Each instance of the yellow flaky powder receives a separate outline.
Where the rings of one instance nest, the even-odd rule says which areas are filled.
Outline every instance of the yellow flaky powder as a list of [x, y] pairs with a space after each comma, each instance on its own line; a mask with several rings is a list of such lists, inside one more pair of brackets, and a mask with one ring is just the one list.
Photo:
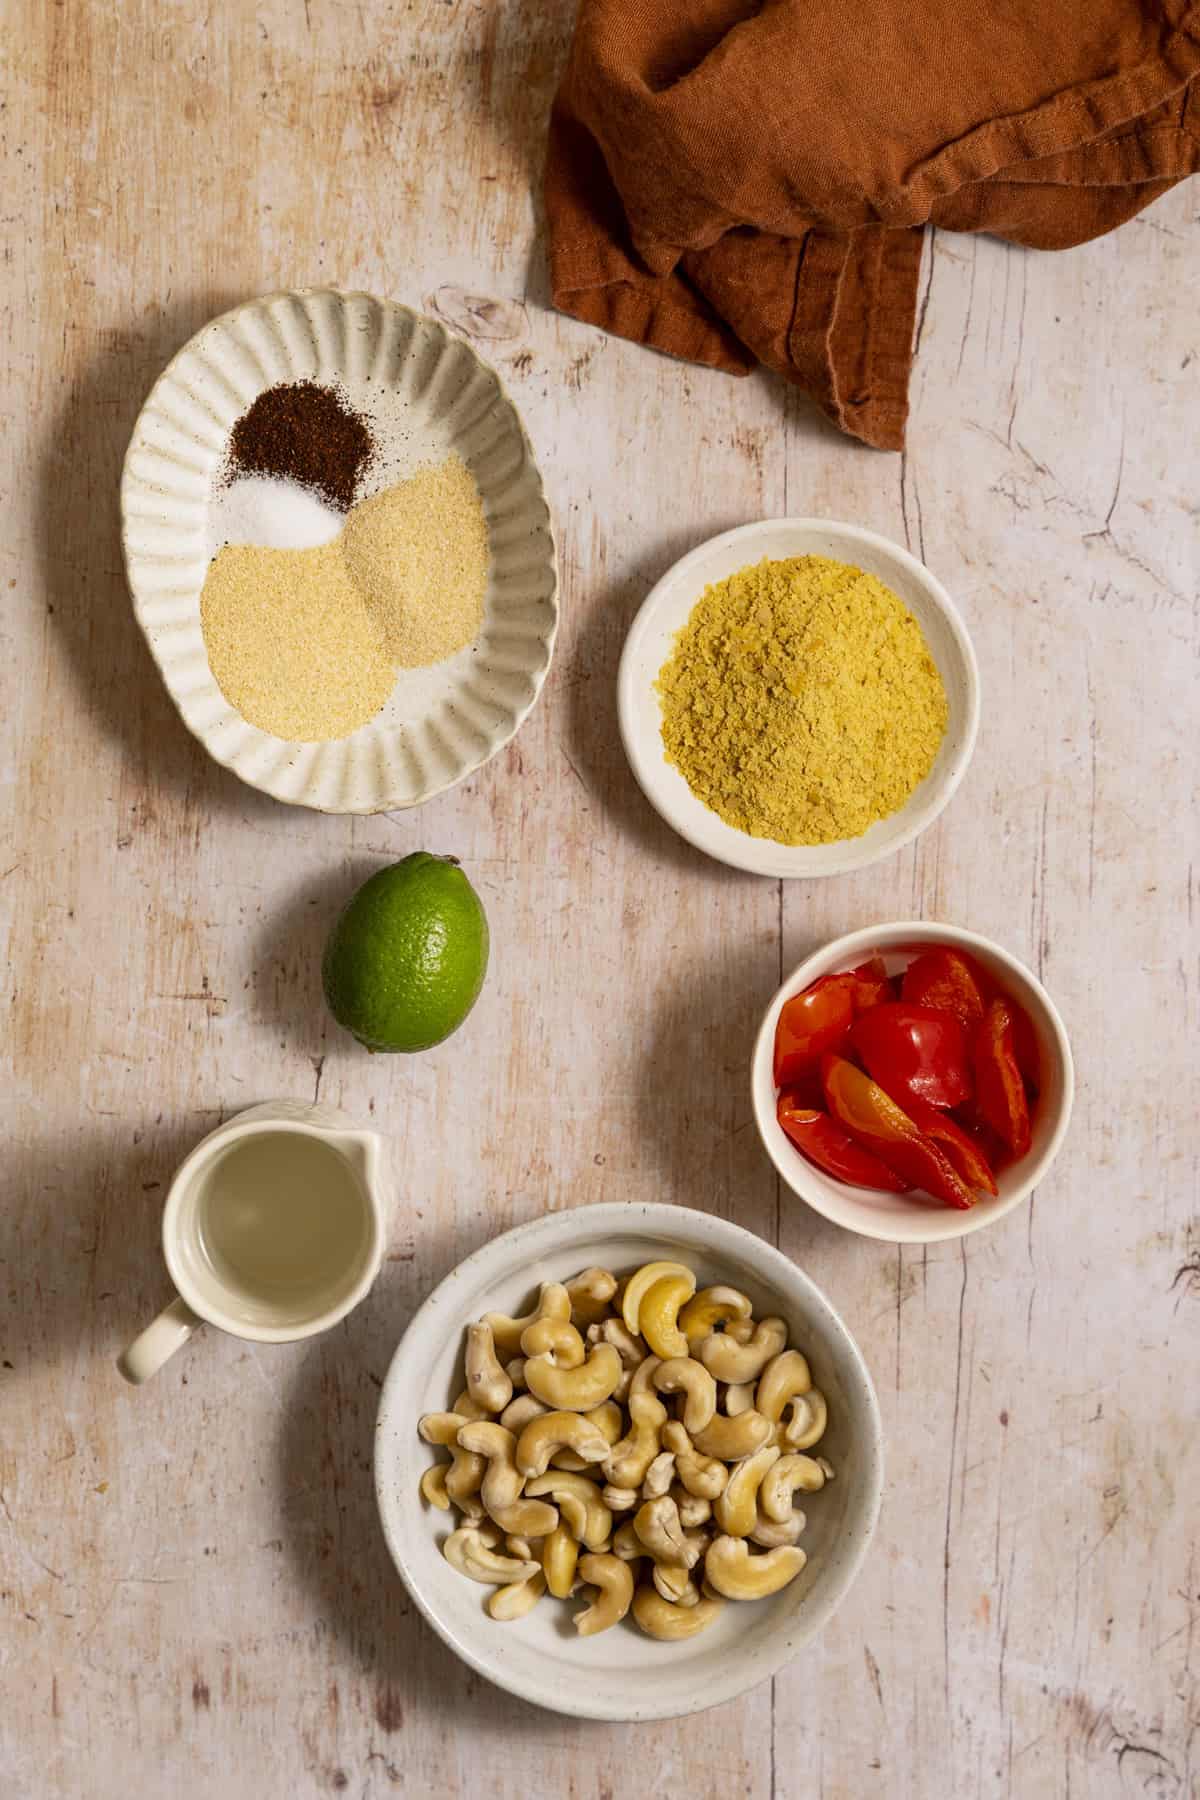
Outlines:
[[286, 740], [321, 741], [345, 737], [375, 716], [387, 700], [395, 683], [394, 669], [384, 649], [382, 635], [335, 542], [319, 548], [285, 550], [226, 545], [212, 560], [201, 596], [202, 627], [212, 673], [226, 698], [250, 724]]
[[453, 454], [437, 467], [425, 469], [356, 505], [348, 515], [341, 542], [348, 569], [363, 591], [382, 630], [387, 655], [402, 669], [439, 662], [472, 642], [482, 625], [488, 565], [487, 529], [478, 487], [461, 457]]
[[916, 619], [889, 587], [856, 567], [817, 556], [753, 564], [704, 590], [658, 677], [665, 751], [699, 798], [729, 824], [750, 835], [789, 845], [826, 843], [856, 837], [903, 805], [933, 765], [949, 716], [943, 683]]

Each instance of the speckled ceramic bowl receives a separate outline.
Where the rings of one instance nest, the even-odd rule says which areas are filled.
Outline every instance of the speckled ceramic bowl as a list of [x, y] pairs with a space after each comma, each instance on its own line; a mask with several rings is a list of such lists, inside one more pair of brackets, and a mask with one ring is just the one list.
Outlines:
[[[542, 482], [520, 419], [493, 369], [438, 323], [387, 300], [329, 290], [301, 290], [248, 302], [210, 323], [189, 342], [159, 378], [140, 415], [127, 453], [121, 490], [123, 540], [136, 617], [183, 720], [214, 757], [248, 783], [284, 801], [327, 811], [366, 813], [414, 806], [466, 777], [509, 742], [534, 704], [550, 665], [557, 623], [555, 547]], [[207, 570], [208, 510], [224, 466], [232, 426], [261, 392], [275, 384], [302, 380], [335, 384], [371, 418], [380, 451], [364, 496], [456, 450], [473, 472], [483, 499], [492, 556], [483, 627], [475, 644], [433, 668], [399, 671], [391, 698], [375, 718], [347, 737], [322, 743], [286, 742], [247, 723], [224, 698], [209, 668], [200, 622], [200, 594]]]
[[[376, 1433], [375, 1470], [378, 1503], [390, 1552], [417, 1605], [445, 1642], [479, 1674], [535, 1704], [580, 1717], [633, 1721], [687, 1714], [730, 1700], [773, 1674], [823, 1627], [851, 1586], [867, 1552], [878, 1514], [882, 1485], [882, 1436], [876, 1396], [861, 1353], [841, 1319], [815, 1284], [774, 1247], [736, 1225], [697, 1211], [661, 1204], [615, 1203], [547, 1214], [492, 1241], [457, 1267], [421, 1306], [396, 1351], [383, 1389]], [[755, 1603], [729, 1603], [706, 1633], [674, 1645], [648, 1639], [631, 1620], [589, 1639], [577, 1638], [570, 1616], [582, 1603], [543, 1598], [521, 1622], [497, 1624], [484, 1611], [488, 1590], [452, 1569], [438, 1547], [452, 1525], [450, 1516], [425, 1507], [418, 1493], [419, 1474], [437, 1455], [416, 1436], [421, 1414], [446, 1408], [461, 1389], [465, 1327], [490, 1309], [520, 1314], [535, 1300], [541, 1281], [567, 1278], [591, 1264], [626, 1273], [652, 1258], [677, 1258], [694, 1268], [700, 1285], [730, 1281], [751, 1296], [757, 1314], [778, 1313], [810, 1361], [814, 1382], [828, 1398], [829, 1425], [820, 1447], [836, 1468], [836, 1479], [805, 1499], [807, 1567], [775, 1598]]]
[[[960, 784], [974, 749], [980, 710], [980, 683], [972, 644], [950, 596], [927, 568], [900, 546], [861, 526], [825, 519], [789, 518], [759, 521], [729, 530], [697, 546], [667, 571], [645, 599], [628, 632], [618, 674], [618, 714], [622, 740], [634, 774], [645, 795], [667, 823], [696, 848], [734, 867], [774, 878], [810, 878], [843, 874], [865, 868], [905, 846], [935, 821]], [[662, 737], [662, 713], [655, 683], [695, 605], [707, 587], [762, 559], [780, 560], [813, 555], [852, 565], [878, 577], [900, 598], [918, 622], [943, 680], [948, 707], [947, 729], [932, 768], [901, 808], [856, 838], [815, 845], [786, 845], [749, 835], [728, 824], [694, 794], [682, 772], [667, 760]]]
[[[999, 1220], [1026, 1200], [1048, 1171], [1066, 1137], [1073, 1103], [1074, 1079], [1072, 1054], [1064, 1023], [1048, 992], [1030, 971], [997, 943], [967, 930], [937, 922], [906, 921], [868, 927], [827, 944], [800, 964], [780, 987], [764, 1015], [751, 1061], [751, 1090], [755, 1121], [764, 1145], [782, 1179], [797, 1196], [828, 1219], [862, 1235], [899, 1243], [927, 1243], [965, 1236]], [[879, 954], [892, 975], [900, 973], [915, 956], [939, 944], [963, 950], [978, 960], [1000, 986], [1024, 1006], [1035, 1031], [1042, 1065], [1042, 1091], [1032, 1113], [1032, 1145], [1026, 1154], [997, 1175], [998, 1195], [980, 1197], [969, 1211], [960, 1211], [917, 1196], [877, 1192], [844, 1184], [809, 1163], [785, 1135], [776, 1118], [777, 1091], [773, 1075], [773, 1049], [778, 1018], [786, 1001], [824, 975], [847, 970]]]

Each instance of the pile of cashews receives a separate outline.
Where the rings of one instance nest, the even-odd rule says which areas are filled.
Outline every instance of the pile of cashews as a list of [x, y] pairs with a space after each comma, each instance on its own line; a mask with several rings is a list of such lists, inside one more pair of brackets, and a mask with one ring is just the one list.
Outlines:
[[780, 1317], [754, 1319], [749, 1298], [729, 1285], [697, 1290], [695, 1273], [680, 1262], [654, 1260], [624, 1280], [593, 1266], [566, 1283], [544, 1283], [536, 1308], [522, 1319], [492, 1312], [467, 1329], [464, 1388], [451, 1411], [426, 1414], [418, 1423], [422, 1439], [451, 1453], [421, 1476], [420, 1493], [434, 1507], [462, 1518], [441, 1547], [458, 1572], [493, 1588], [486, 1610], [497, 1622], [521, 1619], [545, 1593], [566, 1599], [584, 1585], [596, 1594], [573, 1620], [582, 1637], [607, 1630], [630, 1613], [645, 1634], [667, 1642], [695, 1636], [709, 1626], [728, 1600], [757, 1600], [776, 1593], [799, 1575], [808, 1559], [798, 1542], [806, 1522], [793, 1497], [819, 1490], [835, 1473], [825, 1457], [807, 1455], [826, 1431], [827, 1405]]

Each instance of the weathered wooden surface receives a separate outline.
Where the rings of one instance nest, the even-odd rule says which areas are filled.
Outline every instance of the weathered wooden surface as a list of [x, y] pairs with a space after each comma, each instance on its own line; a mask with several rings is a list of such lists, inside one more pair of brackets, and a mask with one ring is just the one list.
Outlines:
[[[0, 1332], [0, 1795], [38, 1797], [460, 1794], [883, 1796], [1193, 1795], [1200, 1772], [1196, 1193], [1195, 684], [1200, 563], [1196, 187], [1175, 192], [1114, 238], [1056, 258], [943, 237], [928, 262], [910, 448], [902, 460], [840, 442], [775, 381], [706, 375], [604, 338], [548, 312], [531, 187], [569, 27], [569, 1], [468, 4], [9, 2], [2, 106], [5, 533], [0, 548], [6, 842], [0, 896], [10, 934]], [[825, 1636], [768, 1689], [687, 1723], [609, 1730], [534, 1711], [471, 1679], [414, 1616], [384, 1554], [369, 1479], [373, 1408], [390, 1352], [419, 1298], [466, 1250], [539, 1210], [641, 1193], [714, 1208], [780, 1241], [844, 1309], [877, 1377], [890, 1445], [888, 1500], [868, 1572]], [[437, 310], [501, 368], [538, 448], [560, 528], [566, 617], [544, 701], [507, 756], [418, 814], [356, 821], [289, 811], [237, 785], [185, 736], [133, 629], [114, 522], [119, 459], [142, 397], [162, 363], [210, 313], [254, 292], [327, 279]], [[863, 876], [784, 888], [708, 864], [660, 827], [630, 780], [615, 734], [613, 679], [623, 631], [650, 582], [689, 544], [733, 523], [784, 511], [845, 516], [909, 541], [958, 596], [984, 673], [984, 722], [972, 771], [945, 817], [916, 847]], [[841, 1234], [781, 1196], [751, 1126], [745, 1069], [754, 1025], [781, 973], [830, 933], [914, 912], [989, 932], [1043, 972], [1072, 1029], [1082, 1085], [1070, 1144], [1030, 1208], [964, 1245], [907, 1253]], [[368, 1305], [325, 1341], [267, 1352], [208, 1334], [140, 1394], [121, 1385], [112, 1357], [167, 1294], [156, 1217], [173, 1164], [214, 1118], [262, 1096], [319, 1092], [391, 1133], [398, 1195], [386, 1272]], [[419, 845], [458, 854], [487, 899], [496, 940], [492, 976], [467, 1031], [423, 1059], [367, 1059], [325, 1023], [317, 963], [329, 916], [360, 874]]]

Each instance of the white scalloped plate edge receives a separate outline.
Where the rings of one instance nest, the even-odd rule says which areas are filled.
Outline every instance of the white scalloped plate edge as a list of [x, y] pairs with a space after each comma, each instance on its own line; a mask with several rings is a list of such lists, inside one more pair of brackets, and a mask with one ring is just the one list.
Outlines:
[[[496, 371], [443, 325], [398, 303], [358, 292], [314, 288], [289, 290], [242, 303], [203, 326], [162, 371], [142, 409], [127, 449], [121, 481], [122, 540], [136, 619], [183, 722], [217, 761], [249, 784], [286, 803], [332, 812], [367, 813], [417, 806], [472, 774], [510, 742], [536, 703], [552, 659], [559, 617], [556, 543], [544, 485], [519, 413]], [[317, 744], [286, 742], [248, 724], [226, 701], [211, 674], [200, 628], [199, 597], [206, 569], [206, 508], [232, 425], [260, 391], [280, 380], [340, 380], [351, 392], [369, 379], [423, 407], [427, 441], [460, 449], [481, 487], [492, 555], [483, 629], [476, 647], [429, 671], [404, 671], [383, 713], [349, 737]]]

